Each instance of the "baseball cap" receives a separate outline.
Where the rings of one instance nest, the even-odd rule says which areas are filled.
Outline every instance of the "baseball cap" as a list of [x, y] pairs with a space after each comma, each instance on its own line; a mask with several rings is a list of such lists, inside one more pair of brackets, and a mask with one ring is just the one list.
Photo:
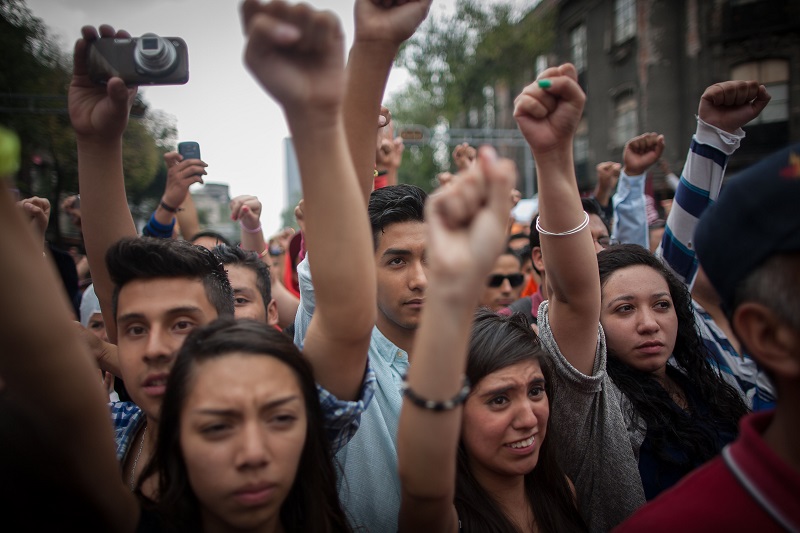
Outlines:
[[723, 306], [727, 312], [732, 312], [738, 284], [772, 255], [800, 250], [800, 142], [773, 154], [756, 164], [729, 178], [716, 203], [709, 207], [701, 218], [695, 233], [695, 245], [699, 260], [712, 284], [720, 295]]

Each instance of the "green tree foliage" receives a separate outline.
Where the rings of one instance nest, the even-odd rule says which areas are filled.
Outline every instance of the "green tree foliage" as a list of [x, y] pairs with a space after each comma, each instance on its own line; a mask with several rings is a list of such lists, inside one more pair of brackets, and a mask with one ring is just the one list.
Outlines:
[[[67, 93], [72, 71], [71, 57], [62, 51], [41, 19], [35, 17], [22, 0], [0, 0], [0, 75], [0, 123], [17, 133], [21, 142], [21, 165], [17, 183], [23, 195], [37, 195], [47, 197], [52, 204], [51, 229], [58, 241], [62, 234], [58, 224], [59, 197], [78, 191], [76, 142], [67, 112]], [[150, 187], [160, 174], [166, 175], [162, 158], [163, 152], [174, 149], [177, 135], [174, 117], [160, 111], [148, 111], [146, 102], [139, 98], [136, 107], [143, 116], [131, 118], [123, 140], [123, 153], [126, 187], [134, 214], [144, 206], [150, 207], [163, 191], [163, 180], [159, 190]]]
[[[412, 78], [408, 86], [392, 98], [389, 106], [398, 124], [418, 124], [446, 134], [447, 128], [500, 128], [496, 123], [510, 122], [510, 110], [498, 107], [498, 100], [513, 101], [513, 96], [533, 77], [535, 58], [550, 50], [554, 35], [554, 12], [539, 6], [519, 15], [510, 4], [488, 4], [479, 0], [458, 0], [453, 14], [430, 18], [401, 51], [396, 64], [407, 69]], [[447, 146], [421, 146], [408, 148], [400, 172], [400, 181], [417, 184], [429, 191], [432, 187], [435, 174], [449, 168], [449, 153], [459, 140], [453, 138]]]

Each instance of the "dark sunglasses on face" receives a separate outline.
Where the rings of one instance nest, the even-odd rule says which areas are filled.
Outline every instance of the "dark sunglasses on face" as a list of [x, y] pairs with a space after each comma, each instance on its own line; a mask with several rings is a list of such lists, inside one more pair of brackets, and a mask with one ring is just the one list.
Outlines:
[[520, 273], [508, 274], [510, 275], [495, 274], [488, 277], [487, 283], [488, 287], [496, 288], [501, 286], [505, 280], [508, 280], [512, 288], [518, 287], [523, 283], [524, 279], [524, 275]]

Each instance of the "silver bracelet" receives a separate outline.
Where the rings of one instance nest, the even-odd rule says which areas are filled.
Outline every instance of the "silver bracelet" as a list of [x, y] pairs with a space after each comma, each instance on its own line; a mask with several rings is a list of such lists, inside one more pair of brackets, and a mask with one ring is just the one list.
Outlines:
[[584, 212], [585, 217], [582, 223], [575, 228], [567, 231], [561, 232], [552, 232], [544, 230], [540, 225], [540, 217], [537, 216], [536, 224], [536, 228], [540, 234], [551, 236], [566, 236], [575, 234], [579, 232], [587, 227], [589, 223], [589, 215], [585, 210]]

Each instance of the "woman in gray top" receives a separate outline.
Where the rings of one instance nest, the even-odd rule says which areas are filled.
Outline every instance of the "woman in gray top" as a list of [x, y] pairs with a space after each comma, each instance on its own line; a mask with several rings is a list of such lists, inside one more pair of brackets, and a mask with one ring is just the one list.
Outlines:
[[[539, 307], [539, 323], [541, 342], [552, 356], [555, 369], [552, 430], [560, 439], [560, 462], [576, 486], [581, 512], [592, 530], [605, 531], [615, 526], [651, 497], [709, 458], [735, 436], [737, 420], [746, 410], [738, 395], [706, 364], [701, 341], [694, 330], [690, 302], [684, 287], [666, 272], [659, 262], [642, 249], [628, 246], [600, 253], [600, 269], [579, 197], [572, 162], [572, 139], [586, 98], [577, 83], [574, 67], [565, 65], [544, 72], [517, 100], [516, 118], [534, 153], [538, 165], [540, 210], [538, 225], [548, 275], [550, 300]], [[678, 368], [666, 365], [674, 355]]]

